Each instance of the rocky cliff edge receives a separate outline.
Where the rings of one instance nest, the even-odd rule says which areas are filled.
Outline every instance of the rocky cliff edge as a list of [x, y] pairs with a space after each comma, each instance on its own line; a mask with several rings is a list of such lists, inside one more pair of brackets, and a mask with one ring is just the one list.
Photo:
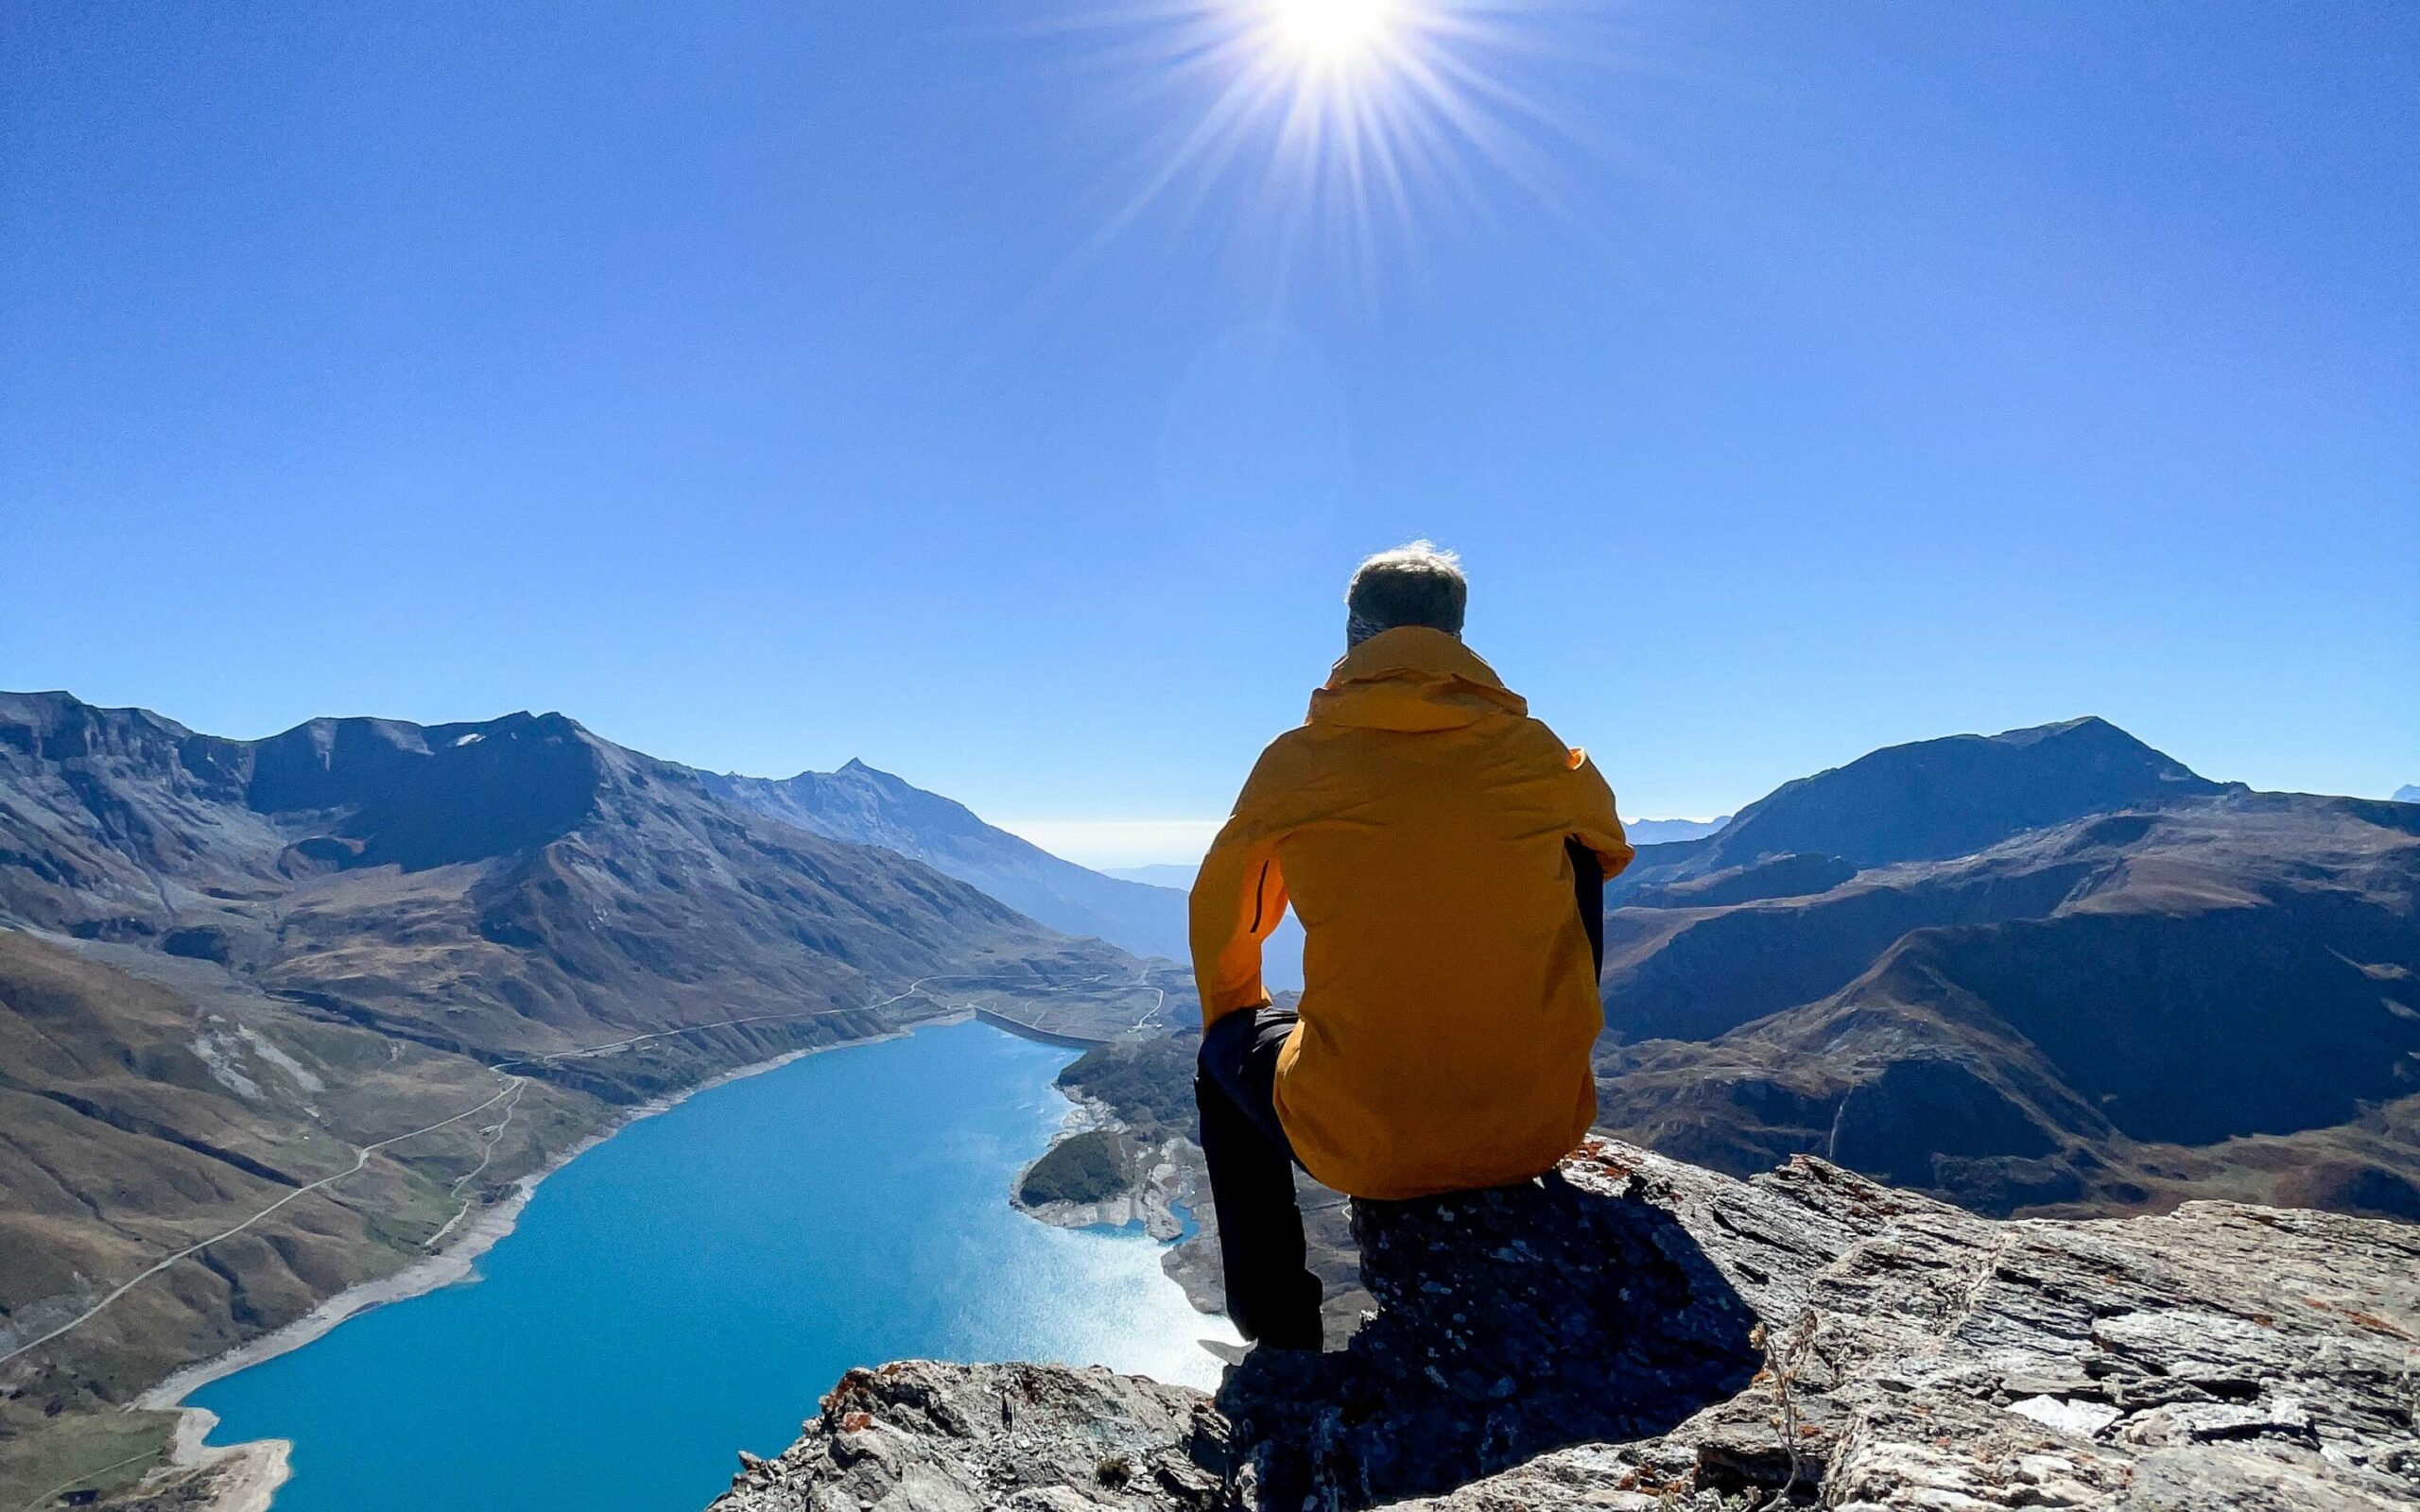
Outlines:
[[788, 1452], [744, 1467], [714, 1512], [932, 1512], [1404, 1506], [1466, 1512], [1541, 1508], [1899, 1508], [2350, 1509], [2420, 1506], [2420, 1228], [2306, 1211], [2193, 1202], [2166, 1216], [2091, 1222], [1989, 1221], [1805, 1158], [1745, 1182], [1615, 1143], [1595, 1141], [1538, 1183], [1409, 1203], [1357, 1205], [1353, 1226], [1375, 1310], [1346, 1349], [1317, 1355], [1260, 1351], [1229, 1372], [1217, 1397], [1094, 1368], [908, 1362], [848, 1374]]

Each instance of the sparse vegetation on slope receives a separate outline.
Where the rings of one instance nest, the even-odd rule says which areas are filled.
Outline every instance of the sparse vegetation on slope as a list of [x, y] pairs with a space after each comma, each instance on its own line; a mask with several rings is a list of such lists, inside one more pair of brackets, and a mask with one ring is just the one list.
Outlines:
[[1112, 1128], [1080, 1131], [1058, 1142], [1027, 1170], [1019, 1185], [1020, 1200], [1034, 1207], [1051, 1203], [1096, 1204], [1131, 1191], [1138, 1176], [1136, 1151], [1132, 1136]]
[[1189, 1030], [1148, 1040], [1115, 1042], [1087, 1051], [1061, 1072], [1057, 1084], [1070, 1094], [1103, 1104], [1120, 1122], [1150, 1143], [1179, 1137], [1192, 1139], [1198, 1133], [1198, 1116], [1191, 1084], [1201, 1043], [1199, 1031]]

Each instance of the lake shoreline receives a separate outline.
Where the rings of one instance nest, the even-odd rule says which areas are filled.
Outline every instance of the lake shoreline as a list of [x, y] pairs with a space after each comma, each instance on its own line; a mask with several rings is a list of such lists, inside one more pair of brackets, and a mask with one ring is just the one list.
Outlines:
[[650, 1099], [581, 1139], [554, 1160], [517, 1179], [509, 1194], [467, 1219], [444, 1247], [390, 1274], [348, 1287], [291, 1322], [203, 1361], [183, 1366], [134, 1398], [128, 1410], [172, 1411], [181, 1414], [165, 1467], [177, 1471], [211, 1471], [219, 1482], [195, 1512], [271, 1512], [275, 1491], [288, 1476], [289, 1442], [274, 1437], [215, 1447], [204, 1442], [217, 1417], [204, 1409], [183, 1405], [185, 1398], [212, 1383], [315, 1342], [343, 1323], [386, 1305], [420, 1297], [471, 1279], [477, 1260], [512, 1232], [541, 1183], [637, 1122], [670, 1111], [697, 1094], [787, 1066], [804, 1057], [897, 1040], [925, 1027], [962, 1021], [966, 1014], [932, 1018], [889, 1032], [796, 1050], [719, 1074], [690, 1088]]
[[1075, 1105], [1047, 1147], [1021, 1169], [1011, 1182], [1010, 1205], [1029, 1217], [1055, 1227], [1074, 1228], [1139, 1227], [1153, 1240], [1169, 1245], [1186, 1236], [1187, 1225], [1176, 1209], [1190, 1204], [1196, 1189], [1180, 1146], [1190, 1143], [1176, 1138], [1139, 1151], [1140, 1168], [1125, 1191], [1087, 1203], [1062, 1199], [1035, 1202], [1024, 1195], [1027, 1176], [1067, 1138], [1089, 1131], [1132, 1132], [1107, 1104], [1083, 1093], [1065, 1093]]
[[[670, 1111], [700, 1093], [781, 1069], [805, 1057], [905, 1039], [922, 1030], [977, 1021], [1020, 1040], [1071, 1049], [1064, 1037], [1033, 1028], [1000, 1013], [961, 1008], [917, 1019], [883, 1033], [788, 1052], [724, 1072], [685, 1089], [639, 1104], [586, 1136], [540, 1168], [520, 1177], [503, 1197], [462, 1218], [442, 1247], [389, 1274], [348, 1287], [285, 1326], [173, 1372], [134, 1399], [128, 1408], [180, 1414], [164, 1469], [177, 1475], [197, 1512], [273, 1512], [274, 1494], [289, 1476], [290, 1441], [271, 1436], [216, 1446], [204, 1442], [218, 1421], [209, 1410], [185, 1404], [187, 1398], [209, 1384], [319, 1340], [343, 1323], [391, 1303], [411, 1299], [474, 1279], [477, 1262], [515, 1230], [542, 1182], [640, 1121]], [[1029, 1219], [1067, 1228], [1066, 1216], [1036, 1213], [1015, 1201], [1012, 1186], [1007, 1203]], [[1191, 1186], [1176, 1169], [1159, 1173], [1171, 1198]], [[1196, 1310], [1210, 1312], [1195, 1284], [1184, 1286]], [[1174, 1222], [1174, 1215], [1161, 1211], [1150, 1228]], [[1071, 1111], [1071, 1120], [1084, 1121], [1084, 1111]]]
[[[1010, 1205], [1036, 1221], [1066, 1228], [1141, 1227], [1150, 1237], [1163, 1246], [1162, 1268], [1199, 1314], [1224, 1318], [1226, 1300], [1216, 1261], [1215, 1217], [1205, 1223], [1201, 1217], [1208, 1201], [1208, 1178], [1202, 1152], [1192, 1140], [1177, 1136], [1146, 1149], [1147, 1161], [1126, 1192], [1095, 1203], [1028, 1202], [1022, 1194], [1023, 1179], [1043, 1156], [1021, 1168], [1011, 1189]], [[1133, 1133], [1133, 1127], [1104, 1102], [1082, 1092], [1068, 1092], [1075, 1107], [1043, 1155], [1071, 1135], [1096, 1129]]]

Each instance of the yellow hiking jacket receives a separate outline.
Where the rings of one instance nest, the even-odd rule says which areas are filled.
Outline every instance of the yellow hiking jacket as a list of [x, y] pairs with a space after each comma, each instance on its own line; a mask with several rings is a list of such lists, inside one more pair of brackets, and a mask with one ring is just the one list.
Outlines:
[[1454, 635], [1405, 627], [1377, 634], [1348, 653], [1312, 697], [1308, 720], [1266, 748], [1201, 868], [1190, 899], [1190, 943], [1206, 1022], [1270, 1002], [1261, 981], [1261, 947], [1290, 902], [1306, 934], [1301, 1022], [1282, 1050], [1274, 1091], [1278, 1114], [1303, 1163], [1320, 1181], [1350, 1194], [1387, 1200], [1520, 1180], [1546, 1170], [1576, 1145], [1596, 1113], [1590, 1053], [1603, 1019], [1587, 937], [1576, 907], [1569, 839], [1596, 853], [1609, 880], [1633, 858], [1607, 783], [1580, 751], [1566, 747]]

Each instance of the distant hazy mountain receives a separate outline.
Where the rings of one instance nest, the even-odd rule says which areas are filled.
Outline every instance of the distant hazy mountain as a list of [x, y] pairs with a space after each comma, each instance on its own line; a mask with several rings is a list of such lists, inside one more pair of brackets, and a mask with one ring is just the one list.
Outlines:
[[703, 779], [715, 791], [761, 814], [829, 837], [890, 849], [969, 884], [1040, 922], [1068, 934], [1096, 936], [1139, 954], [1188, 962], [1185, 885], [1157, 885], [1097, 872], [1052, 854], [1018, 836], [988, 824], [961, 804], [854, 760], [834, 773], [804, 772], [785, 781], [727, 775]]
[[[1289, 908], [1263, 948], [1263, 973], [1265, 985], [1274, 991], [1299, 990], [1303, 984], [1302, 962], [1304, 936], [1299, 920]], [[1150, 885], [1176, 889], [1188, 895], [1199, 870], [1198, 864], [1160, 864], [1131, 868], [1104, 868], [1108, 875]]]
[[2394, 796], [2395, 801], [2420, 803], [2420, 784], [2402, 786]]
[[1188, 892], [1198, 873], [1198, 864], [1154, 864], [1146, 866], [1099, 868], [1104, 875], [1155, 886]]
[[[1668, 844], [1698, 839], [1716, 833], [1730, 821], [1730, 815], [1708, 820], [1676, 819], [1624, 819], [1625, 832], [1634, 845]], [[1155, 864], [1145, 866], [1098, 868], [1106, 876], [1188, 892], [1198, 872], [1198, 864]]]
[[1638, 846], [1682, 842], [1699, 839], [1716, 833], [1730, 822], [1730, 815], [1709, 820], [1673, 819], [1624, 819], [1625, 831], [1632, 843]]

